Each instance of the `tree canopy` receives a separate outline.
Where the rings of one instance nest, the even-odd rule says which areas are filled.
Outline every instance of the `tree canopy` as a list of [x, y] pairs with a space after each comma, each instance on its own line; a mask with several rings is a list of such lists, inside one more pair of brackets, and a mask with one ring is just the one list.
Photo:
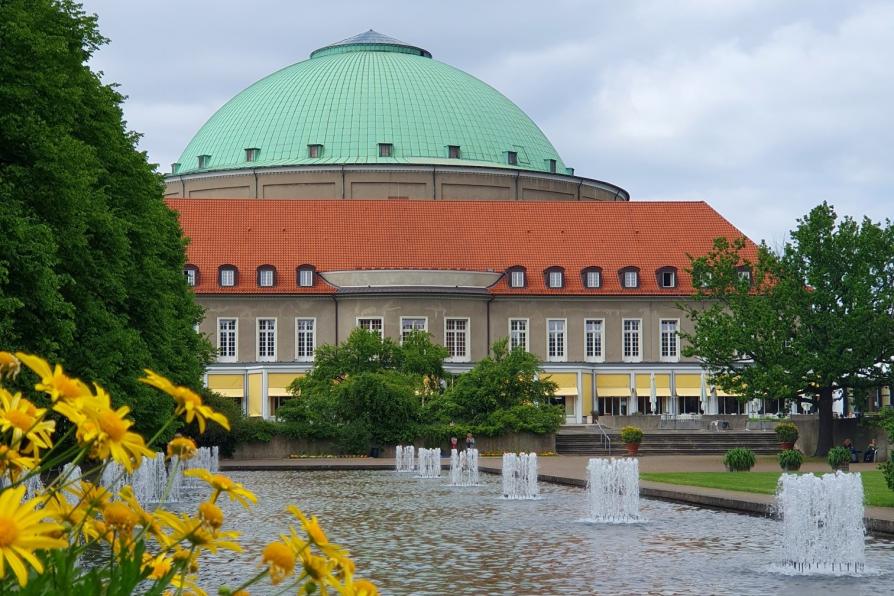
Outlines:
[[98, 30], [95, 17], [85, 15], [77, 3], [66, 0], [6, 0], [0, 4], [0, 273], [0, 348], [38, 353], [61, 363], [73, 375], [95, 380], [132, 407], [139, 431], [151, 434], [172, 409], [171, 401], [136, 381], [143, 368], [152, 368], [181, 384], [198, 386], [211, 348], [193, 329], [202, 314], [184, 280], [185, 242], [175, 214], [164, 204], [162, 179], [137, 146], [139, 135], [127, 130], [121, 111], [122, 96], [86, 64], [104, 41]]
[[694, 332], [681, 334], [689, 342], [683, 354], [701, 358], [717, 384], [728, 392], [750, 398], [783, 398], [816, 405], [821, 419], [817, 452], [824, 455], [832, 443], [832, 403], [836, 390], [858, 390], [891, 383], [894, 358], [894, 227], [889, 220], [881, 224], [865, 219], [861, 222], [848, 217], [839, 218], [830, 204], [822, 203], [800, 220], [781, 251], [775, 252], [762, 243], [753, 262], [744, 257], [745, 240], [716, 239], [711, 253], [692, 260], [693, 282], [697, 288], [696, 303], [683, 306], [694, 323]]

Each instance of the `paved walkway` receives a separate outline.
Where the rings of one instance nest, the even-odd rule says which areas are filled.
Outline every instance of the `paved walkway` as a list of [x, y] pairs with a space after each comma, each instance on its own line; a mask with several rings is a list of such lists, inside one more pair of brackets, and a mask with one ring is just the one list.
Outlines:
[[[640, 481], [641, 496], [759, 515], [772, 515], [775, 498], [771, 495], [644, 481]], [[394, 469], [394, 460], [390, 458], [308, 458], [302, 459], [221, 460], [221, 469], [226, 471], [245, 470], [315, 470]], [[639, 458], [641, 472], [723, 472], [724, 468], [719, 455], [701, 456], [643, 456]], [[542, 481], [584, 487], [586, 483], [586, 467], [589, 456], [557, 456], [539, 458], [539, 477]], [[867, 529], [875, 533], [894, 534], [894, 508], [878, 507], [866, 507], [865, 518]], [[502, 462], [501, 457], [481, 457], [480, 468], [483, 472], [500, 473]], [[779, 472], [779, 468], [775, 456], [760, 456], [754, 470]], [[820, 461], [808, 461], [801, 467], [804, 472], [829, 472], [828, 464]], [[877, 469], [875, 464], [852, 464], [850, 469], [857, 472]]]

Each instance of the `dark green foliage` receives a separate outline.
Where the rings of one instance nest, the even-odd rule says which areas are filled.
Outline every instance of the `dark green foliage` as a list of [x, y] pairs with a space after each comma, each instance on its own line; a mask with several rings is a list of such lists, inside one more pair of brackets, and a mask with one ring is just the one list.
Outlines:
[[34, 352], [60, 363], [73, 375], [96, 380], [118, 401], [132, 406], [137, 430], [150, 437], [174, 407], [171, 399], [136, 381], [143, 368], [151, 368], [179, 383], [197, 387], [211, 347], [192, 329], [202, 316], [182, 276], [185, 242], [175, 215], [164, 203], [162, 180], [137, 147], [138, 135], [126, 129], [120, 106], [123, 97], [86, 66], [91, 55], [105, 41], [97, 31], [95, 18], [84, 15], [78, 4], [65, 0], [6, 0], [0, 4], [0, 237], [0, 349]]
[[852, 455], [850, 450], [848, 448], [841, 446], [835, 446], [828, 451], [827, 460], [830, 466], [834, 469], [850, 464]]
[[879, 469], [881, 470], [887, 486], [890, 490], [894, 491], [894, 463], [890, 460], [880, 464]]
[[743, 448], [734, 448], [727, 451], [723, 458], [723, 462], [728, 471], [750, 471], [754, 466], [756, 462], [756, 458], [755, 454], [751, 449]]
[[[818, 408], [820, 420], [817, 454], [825, 454], [832, 445], [832, 403], [835, 389], [862, 389], [892, 382], [890, 362], [894, 356], [894, 227], [889, 220], [881, 224], [838, 217], [831, 206], [823, 203], [802, 219], [779, 254], [762, 245], [755, 263], [742, 257], [744, 242], [717, 239], [710, 254], [692, 260], [693, 281], [698, 289], [696, 305], [681, 305], [694, 322], [694, 332], [681, 334], [688, 342], [683, 354], [700, 358], [710, 370], [714, 381], [728, 392], [748, 398], [782, 398], [813, 404]], [[741, 266], [750, 269], [753, 285], [740, 276]]]
[[643, 436], [643, 431], [639, 428], [635, 426], [626, 426], [621, 429], [620, 435], [622, 443], [628, 444], [629, 443], [634, 443], [638, 444], [641, 443]]
[[775, 432], [779, 441], [783, 443], [794, 443], [798, 440], [799, 433], [797, 425], [791, 422], [781, 422], [775, 426]]
[[803, 454], [799, 451], [791, 449], [781, 451], [778, 456], [778, 461], [781, 468], [785, 471], [795, 471], [799, 470], [803, 462]]

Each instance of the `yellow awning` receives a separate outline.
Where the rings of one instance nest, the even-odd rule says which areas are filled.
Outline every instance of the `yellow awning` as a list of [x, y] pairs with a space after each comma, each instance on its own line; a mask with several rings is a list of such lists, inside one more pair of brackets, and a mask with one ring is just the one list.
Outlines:
[[268, 396], [290, 396], [292, 395], [288, 388], [291, 383], [296, 379], [304, 377], [304, 373], [268, 373]]
[[629, 374], [597, 374], [596, 380], [597, 390], [598, 397], [628, 397], [630, 394], [630, 378]]
[[[656, 397], [668, 397], [671, 395], [670, 386], [670, 374], [664, 373], [655, 373], [655, 377]], [[651, 392], [651, 381], [650, 374], [636, 373], [636, 388], [638, 397], [650, 396]]]
[[219, 389], [214, 389], [213, 391], [218, 394], [225, 397], [234, 398], [240, 398], [244, 397], [244, 391], [242, 388], [236, 389], [228, 389], [223, 388]]
[[577, 396], [578, 392], [576, 387], [558, 387], [554, 395], [559, 396]]
[[244, 381], [244, 376], [241, 374], [210, 374], [209, 372], [207, 379], [207, 384], [209, 389], [220, 392], [219, 390], [226, 389], [237, 389], [241, 392], [243, 391]]
[[578, 396], [577, 379], [577, 373], [547, 373], [543, 375], [543, 379], [551, 381], [557, 385], [555, 393], [556, 396]]
[[[676, 374], [675, 378], [676, 394], [681, 397], [700, 397], [701, 393], [701, 374]], [[707, 385], [706, 387], [706, 394], [707, 392]]]

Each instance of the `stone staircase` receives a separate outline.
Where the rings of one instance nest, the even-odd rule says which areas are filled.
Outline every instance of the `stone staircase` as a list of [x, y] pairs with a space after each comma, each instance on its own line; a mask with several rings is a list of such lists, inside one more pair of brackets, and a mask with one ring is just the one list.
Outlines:
[[[640, 455], [693, 455], [722, 454], [735, 447], [751, 448], [756, 454], [774, 454], [779, 452], [778, 440], [774, 431], [712, 431], [690, 430], [650, 430], [645, 432], [639, 451]], [[560, 429], [556, 436], [556, 452], [565, 455], [607, 455], [600, 432], [595, 428], [590, 426], [571, 426]], [[611, 451], [614, 456], [626, 452], [618, 430], [605, 428], [611, 440]]]

